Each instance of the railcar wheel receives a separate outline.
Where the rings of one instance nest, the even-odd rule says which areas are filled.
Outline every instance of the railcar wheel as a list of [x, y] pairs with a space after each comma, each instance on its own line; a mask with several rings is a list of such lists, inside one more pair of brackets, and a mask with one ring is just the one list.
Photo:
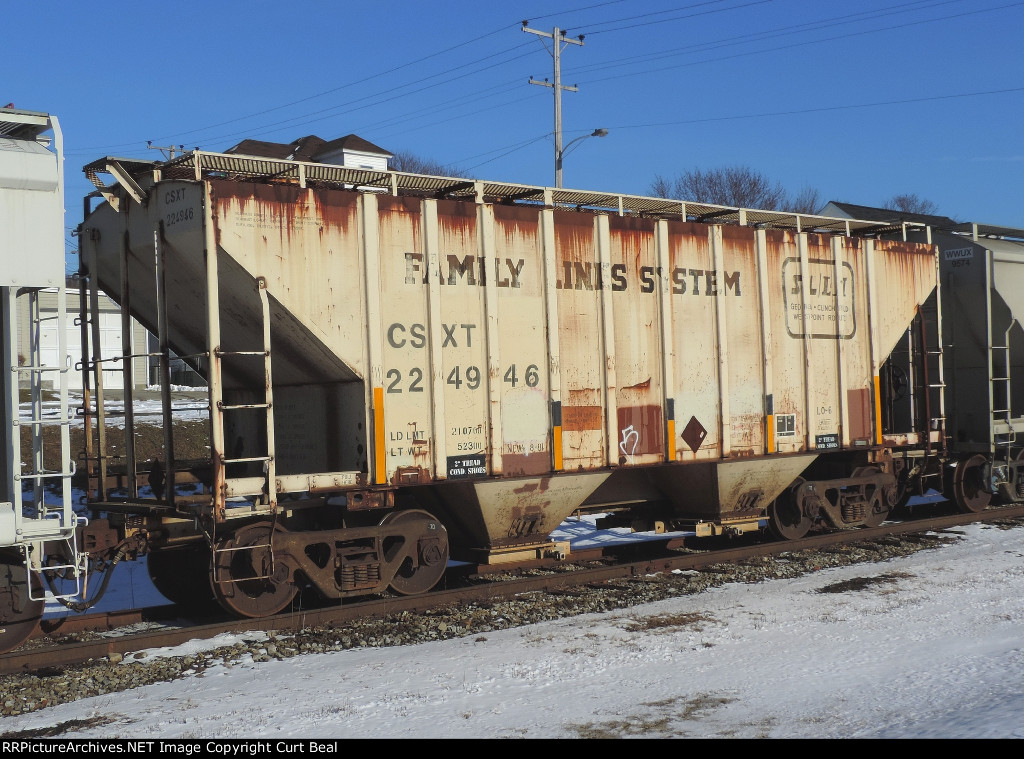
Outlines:
[[37, 628], [43, 612], [44, 604], [41, 591], [36, 593], [38, 600], [31, 600], [29, 592], [31, 579], [20, 552], [3, 550], [0, 554], [0, 653], [9, 652], [30, 638]]
[[[889, 488], [876, 488], [868, 507], [868, 512], [864, 520], [864, 525], [868, 527], [876, 527], [881, 525], [889, 515], [895, 503], [897, 493]], [[880, 473], [879, 468], [874, 466], [866, 466], [854, 469], [851, 476], [857, 477]], [[890, 491], [892, 496], [892, 503], [889, 497]]]
[[389, 513], [381, 522], [381, 526], [403, 525], [413, 530], [408, 539], [397, 536], [385, 538], [383, 547], [384, 559], [389, 564], [400, 560], [401, 564], [388, 586], [401, 595], [415, 595], [427, 592], [436, 585], [445, 572], [449, 556], [447, 533], [441, 522], [427, 512], [420, 510], [407, 510]]
[[[222, 607], [234, 615], [245, 617], [260, 617], [273, 615], [285, 609], [297, 595], [298, 588], [292, 581], [291, 573], [287, 564], [274, 558], [271, 537], [271, 524], [266, 521], [242, 527], [229, 537], [218, 542], [214, 550], [213, 568], [209, 578], [215, 598]], [[282, 527], [276, 526], [275, 532], [286, 532]]]
[[961, 511], [967, 513], [979, 513], [988, 507], [992, 495], [984, 489], [984, 469], [988, 461], [982, 454], [977, 454], [969, 458], [958, 462], [953, 473], [952, 489], [955, 502]]
[[768, 525], [770, 532], [779, 540], [796, 540], [805, 536], [813, 524], [813, 518], [805, 513], [800, 495], [800, 489], [804, 482], [803, 478], [798, 478], [795, 482], [775, 499], [767, 508]]
[[219, 607], [210, 588], [211, 550], [205, 542], [179, 547], [161, 548], [150, 551], [147, 556], [148, 574], [154, 586], [163, 596], [183, 610], [193, 612], [209, 612]]

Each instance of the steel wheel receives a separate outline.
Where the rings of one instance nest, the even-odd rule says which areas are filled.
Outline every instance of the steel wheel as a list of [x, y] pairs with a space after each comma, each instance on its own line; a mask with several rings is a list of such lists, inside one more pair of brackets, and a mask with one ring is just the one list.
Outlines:
[[28, 639], [35, 631], [41, 618], [44, 606], [41, 591], [35, 593], [40, 600], [33, 600], [29, 598], [30, 577], [21, 554], [15, 551], [2, 551], [0, 555], [0, 652], [9, 652]]
[[[280, 612], [290, 604], [298, 592], [298, 588], [292, 581], [291, 573], [285, 561], [274, 560], [271, 543], [271, 523], [263, 522], [239, 528], [233, 535], [218, 542], [214, 553], [213, 568], [210, 579], [214, 596], [223, 608], [235, 615], [245, 617], [269, 616]], [[274, 532], [283, 533], [284, 529], [278, 526]]]
[[441, 523], [429, 513], [421, 510], [407, 510], [390, 513], [381, 521], [381, 526], [392, 526], [403, 525], [411, 531], [406, 538], [396, 535], [383, 538], [384, 558], [388, 564], [401, 560], [401, 564], [390, 582], [390, 588], [403, 595], [414, 595], [427, 592], [440, 580], [446, 570], [449, 554], [447, 532]]
[[799, 477], [795, 482], [775, 499], [767, 508], [768, 527], [771, 533], [780, 540], [796, 540], [805, 536], [813, 524], [813, 519], [805, 513], [798, 491], [805, 481]]
[[211, 550], [204, 542], [178, 547], [168, 547], [151, 550], [147, 556], [148, 574], [154, 586], [164, 597], [184, 610], [195, 612], [206, 612], [217, 608], [217, 604], [210, 588]]
[[976, 513], [985, 510], [988, 506], [992, 496], [984, 488], [984, 468], [988, 461], [982, 454], [977, 454], [967, 459], [957, 462], [952, 479], [952, 487], [954, 500], [961, 511], [967, 513]]

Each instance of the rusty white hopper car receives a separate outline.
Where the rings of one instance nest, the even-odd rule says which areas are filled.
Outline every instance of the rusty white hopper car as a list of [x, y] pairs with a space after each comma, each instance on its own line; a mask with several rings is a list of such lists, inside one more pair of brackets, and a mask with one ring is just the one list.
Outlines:
[[[104, 158], [86, 167], [104, 201], [88, 202], [80, 240], [87, 287], [106, 292], [158, 336], [164, 360], [173, 353], [203, 369], [209, 383], [210, 461], [176, 461], [172, 426], [167, 422], [163, 461], [135, 461], [130, 423], [118, 459], [109, 450], [92, 449], [88, 464], [92, 507], [148, 535], [153, 581], [174, 600], [193, 592], [185, 567], [210, 576], [216, 601], [240, 615], [260, 615], [286, 607], [300, 587], [313, 587], [326, 599], [391, 590], [419, 594], [437, 583], [449, 558], [488, 562], [564, 556], [567, 547], [548, 536], [566, 517], [583, 510], [644, 529], [689, 529], [703, 536], [768, 529], [782, 538], [801, 537], [817, 519], [839, 528], [880, 523], [898, 499], [898, 464], [911, 451], [943, 445], [941, 393], [926, 415], [889, 413], [882, 367], [925, 307], [936, 313], [937, 257], [933, 244], [881, 239], [893, 229], [879, 224], [612, 194], [434, 177], [196, 151], [165, 164]], [[102, 393], [93, 378], [87, 421], [104, 428]], [[940, 323], [933, 317], [929, 343], [937, 346]]]

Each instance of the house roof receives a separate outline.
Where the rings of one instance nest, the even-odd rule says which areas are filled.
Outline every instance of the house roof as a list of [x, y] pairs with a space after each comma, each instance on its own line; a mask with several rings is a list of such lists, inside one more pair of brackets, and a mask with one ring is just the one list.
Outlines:
[[890, 223], [899, 222], [912, 222], [925, 224], [937, 228], [949, 228], [955, 226], [959, 223], [947, 216], [913, 213], [890, 209], [879, 208], [834, 201], [830, 201], [828, 205], [837, 209], [855, 219]]
[[340, 149], [380, 154], [393, 158], [393, 154], [354, 134], [350, 134], [346, 136], [324, 143], [317, 151], [317, 155], [322, 155]]
[[392, 154], [354, 134], [351, 134], [328, 142], [315, 135], [302, 137], [290, 143], [278, 143], [247, 139], [226, 150], [227, 154], [249, 155], [284, 160], [319, 162], [325, 155], [342, 150], [357, 151], [392, 157]]

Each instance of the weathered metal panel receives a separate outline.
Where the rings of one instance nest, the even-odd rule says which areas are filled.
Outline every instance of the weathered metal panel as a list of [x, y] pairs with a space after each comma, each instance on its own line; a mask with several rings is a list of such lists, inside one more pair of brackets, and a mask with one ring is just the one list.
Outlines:
[[538, 214], [536, 210], [503, 206], [488, 206], [494, 217], [494, 256], [487, 259], [494, 264], [494, 282], [497, 294], [497, 347], [491, 346], [492, 362], [497, 362], [498, 370], [489, 380], [500, 387], [501, 429], [501, 473], [507, 476], [539, 474], [551, 471], [553, 462], [549, 439], [551, 430], [547, 338], [547, 318], [544, 293], [545, 272]]
[[764, 343], [761, 326], [755, 234], [752, 229], [743, 227], [722, 227], [721, 255], [715, 261], [714, 272], [705, 275], [716, 302], [723, 310], [719, 320], [724, 322], [725, 343], [727, 351], [725, 365], [728, 393], [728, 432], [730, 455], [736, 458], [764, 454]]
[[634, 465], [655, 463], [665, 460], [665, 431], [660, 303], [657, 254], [654, 221], [610, 216], [610, 278], [605, 286], [610, 293], [614, 313], [615, 373], [615, 441], [618, 450], [613, 461], [619, 465]]
[[[145, 207], [130, 201], [124, 204], [120, 213], [111, 214], [107, 206], [101, 207], [90, 219], [90, 225], [96, 238], [97, 259], [92, 273], [107, 293], [120, 297], [121, 261], [123, 256], [127, 267], [127, 280], [130, 284], [130, 307], [151, 333], [158, 333], [155, 250], [162, 231], [164, 244], [166, 288], [173, 296], [172, 312], [175, 316], [169, 322], [179, 354], [190, 355], [206, 350], [206, 264], [204, 256], [204, 186], [193, 182], [168, 182], [161, 185]], [[85, 265], [94, 267], [87, 255]]]
[[479, 476], [489, 471], [490, 435], [488, 392], [489, 385], [484, 294], [485, 273], [476, 205], [451, 201], [437, 201], [441, 307], [441, 325], [431, 325], [431, 329], [444, 331], [440, 355], [434, 357], [434, 382], [443, 383], [444, 428], [436, 430], [435, 434], [444, 436], [448, 453], [445, 477]]
[[532, 478], [527, 480], [478, 482], [474, 488], [488, 538], [492, 542], [530, 536], [545, 536], [558, 527], [608, 476], [608, 472], [593, 472], [555, 478]]
[[434, 418], [431, 412], [435, 389], [440, 393], [444, 380], [440, 373], [440, 355], [434, 355], [443, 329], [430, 317], [430, 294], [439, 291], [442, 280], [437, 267], [431, 268], [426, 246], [424, 210], [420, 201], [382, 196], [376, 197], [378, 226], [376, 230], [366, 229], [367, 235], [378, 235], [377, 260], [366, 264], [379, 269], [380, 314], [368, 314], [367, 331], [382, 344], [381, 377], [374, 375], [373, 384], [382, 388], [384, 423], [385, 481], [390, 481], [399, 467], [422, 467], [434, 473], [433, 443], [444, 433], [434, 428]]
[[737, 460], [720, 463], [714, 468], [717, 481], [717, 512], [726, 517], [756, 514], [765, 507], [796, 479], [814, 457], [810, 455], [801, 455], [757, 460]]
[[[860, 239], [839, 237], [833, 241], [836, 263], [836, 271], [833, 277], [835, 296], [833, 302], [824, 305], [826, 314], [834, 315], [837, 338], [833, 343], [839, 356], [841, 373], [838, 400], [844, 406], [839, 421], [843, 431], [841, 442], [844, 446], [871, 444], [874, 413], [871, 344], [871, 334], [865, 323], [870, 318], [867, 293], [862, 276], [857, 273], [866, 271], [866, 248]], [[925, 254], [923, 265], [927, 270], [931, 256]]]
[[596, 250], [596, 216], [555, 211], [555, 251], [558, 297], [557, 302], [561, 381], [563, 457], [565, 470], [594, 469], [605, 465], [605, 383], [607, 363], [602, 317], [599, 283], [601, 273]]
[[[302, 348], [304, 364], [319, 353], [317, 340], [349, 369], [348, 379], [366, 375], [363, 335], [363, 310], [360, 286], [356, 209], [357, 195], [333, 190], [311, 190], [290, 186], [273, 186], [227, 182], [210, 182], [210, 191], [218, 230], [217, 246], [252, 278], [265, 277], [269, 291], [282, 312], [274, 316], [284, 323], [285, 314], [301, 326], [291, 330], [290, 340], [277, 340], [286, 351], [289, 345]], [[233, 309], [255, 310], [256, 303], [247, 278], [232, 277], [230, 268], [220, 277], [222, 306], [229, 312]], [[338, 374], [334, 361], [322, 373], [327, 376]], [[173, 243], [175, 231], [168, 226], [168, 240]], [[303, 339], [302, 331], [308, 331], [313, 340]]]
[[673, 445], [675, 459], [685, 461], [715, 458], [721, 453], [721, 409], [720, 400], [718, 324], [713, 299], [717, 297], [717, 274], [714, 269], [709, 226], [692, 223], [670, 223], [668, 236], [672, 289], [672, 320], [676, 343], [674, 374], [677, 391], [674, 402], [677, 435]]
[[[799, 263], [796, 235], [788, 231], [768, 230], [766, 234], [766, 274], [770, 281], [768, 289], [769, 301], [766, 307], [773, 325], [771, 333], [771, 347], [772, 363], [768, 370], [771, 374], [772, 394], [767, 403], [769, 412], [773, 417], [774, 443], [776, 451], [784, 453], [806, 450], [805, 379], [805, 349], [802, 337], [803, 327]], [[786, 275], [794, 266], [795, 270], [787, 280]]]
[[[800, 299], [793, 301], [802, 304], [801, 318], [792, 320], [792, 334], [799, 335], [804, 344], [807, 370], [806, 381], [807, 397], [805, 409], [807, 448], [823, 450], [838, 449], [842, 436], [842, 412], [838, 380], [841, 372], [839, 342], [853, 338], [857, 331], [856, 312], [851, 306], [856, 287], [852, 267], [837, 259], [828, 239], [816, 234], [800, 234], [798, 238], [799, 260], [790, 263], [787, 279], [799, 278], [799, 286], [791, 289]], [[870, 375], [862, 375], [861, 380], [866, 382]]]
[[918, 244], [892, 240], [876, 240], [874, 244], [874, 260], [876, 268], [875, 285], [878, 290], [877, 313], [872, 313], [870, 318], [877, 323], [880, 343], [876, 348], [877, 354], [883, 358], [890, 353], [911, 322], [919, 304], [923, 303], [936, 285], [934, 265], [935, 255], [933, 248], [922, 249]]
[[[0, 270], [0, 286], [56, 286], [61, 284], [64, 253], [63, 229], [64, 211], [61, 163], [64, 158], [33, 140], [0, 138], [0, 231], [0, 258], [4, 263]], [[57, 151], [60, 152], [59, 128], [54, 117], [51, 122], [57, 133]]]

